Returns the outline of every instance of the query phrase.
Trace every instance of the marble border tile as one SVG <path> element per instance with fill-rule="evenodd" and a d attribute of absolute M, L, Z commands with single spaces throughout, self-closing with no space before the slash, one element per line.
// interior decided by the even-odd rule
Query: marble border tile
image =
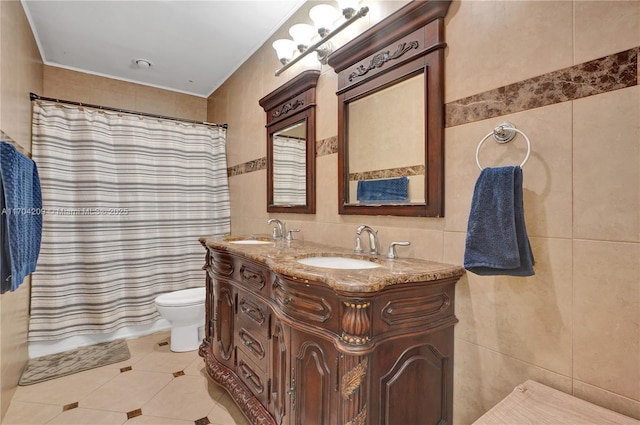
<path fill-rule="evenodd" d="M 349 174 L 349 180 L 352 181 L 366 180 L 407 176 L 424 175 L 425 169 L 424 165 L 416 165 L 412 166 L 378 170 L 376 170 Z"/>
<path fill-rule="evenodd" d="M 227 173 L 229 177 L 235 176 L 247 173 L 266 169 L 266 156 L 258 159 L 233 166 L 227 168 Z M 333 136 L 328 138 L 316 141 L 316 157 L 337 153 L 337 136 Z"/>
<path fill-rule="evenodd" d="M 635 48 L 597 59 L 491 90 L 451 102 L 445 105 L 445 127 L 450 127 L 536 108 L 638 85 L 638 61 L 640 46 Z"/>
<path fill-rule="evenodd" d="M 234 166 L 228 167 L 227 171 L 228 177 L 236 176 L 247 173 L 261 170 L 265 170 L 267 165 L 266 161 L 266 157 L 262 157 L 255 160 L 253 160 L 240 164 Z"/>
<path fill-rule="evenodd" d="M 325 139 L 319 140 L 316 143 L 316 157 L 337 153 L 338 149 L 338 143 L 337 136 L 333 136 Z"/>
<path fill-rule="evenodd" d="M 573 100 L 637 85 L 640 78 L 640 46 L 631 49 L 556 71 L 491 90 L 445 104 L 445 127 L 450 127 Z M 239 164 L 228 168 L 228 177 L 266 169 L 266 156 L 258 159 Z M 337 135 L 316 141 L 316 157 L 337 153 Z M 381 170 L 366 178 L 375 178 L 392 177 L 396 175 L 393 170 Z M 355 179 L 353 174 L 350 179 Z"/>

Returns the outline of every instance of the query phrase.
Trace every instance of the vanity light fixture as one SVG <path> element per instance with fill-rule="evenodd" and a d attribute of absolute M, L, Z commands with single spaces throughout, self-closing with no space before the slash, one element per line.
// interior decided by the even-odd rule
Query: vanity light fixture
<path fill-rule="evenodd" d="M 332 26 L 339 17 L 339 13 L 334 6 L 326 4 L 317 5 L 310 9 L 309 14 L 314 23 L 315 28 L 307 24 L 295 24 L 290 28 L 289 33 L 293 39 L 279 39 L 273 42 L 272 46 L 276 51 L 278 58 L 283 66 L 275 72 L 276 77 L 310 53 L 315 51 L 321 64 L 326 64 L 328 56 L 332 53 L 333 49 L 329 40 L 358 19 L 368 14 L 369 8 L 364 6 L 357 10 L 359 0 L 339 0 L 338 3 L 345 21 L 333 30 Z M 317 35 L 321 36 L 320 40 L 311 45 L 311 41 Z"/>

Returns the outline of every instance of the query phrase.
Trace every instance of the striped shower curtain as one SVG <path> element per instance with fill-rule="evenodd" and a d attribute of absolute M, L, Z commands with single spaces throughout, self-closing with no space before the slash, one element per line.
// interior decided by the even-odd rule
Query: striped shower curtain
<path fill-rule="evenodd" d="M 204 285 L 203 254 L 198 237 L 227 234 L 230 229 L 230 211 L 226 159 L 226 129 L 38 101 L 33 103 L 33 158 L 39 168 L 43 197 L 43 232 L 40 256 L 32 281 L 31 313 L 29 341 L 57 340 L 83 334 L 109 333 L 126 326 L 149 324 L 159 319 L 153 300 L 161 293 Z"/>

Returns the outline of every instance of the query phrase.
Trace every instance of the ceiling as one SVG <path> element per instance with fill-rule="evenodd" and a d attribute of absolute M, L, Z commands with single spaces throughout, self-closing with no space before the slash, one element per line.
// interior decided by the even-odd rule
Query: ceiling
<path fill-rule="evenodd" d="M 114 1 L 78 0 L 21 0 L 45 64 L 200 96 L 207 97 L 217 88 L 247 59 L 303 4 L 304 0 L 203 0 L 197 1 L 177 0 Z M 135 59 L 145 59 L 152 65 L 147 68 L 136 65 Z"/>

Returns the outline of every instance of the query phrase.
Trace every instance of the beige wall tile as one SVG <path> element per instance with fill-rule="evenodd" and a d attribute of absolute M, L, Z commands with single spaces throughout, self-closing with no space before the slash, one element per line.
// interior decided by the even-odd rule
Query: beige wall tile
<path fill-rule="evenodd" d="M 128 110 L 201 121 L 206 120 L 207 114 L 207 99 L 157 88 L 51 66 L 45 66 L 43 85 L 43 96 Z"/>
<path fill-rule="evenodd" d="M 17 1 L 3 1 L 1 8 L 1 36 L 2 60 L 0 64 L 2 78 L 0 82 L 1 106 L 0 124 L 2 130 L 27 151 L 31 151 L 31 103 L 29 99 L 29 92 L 42 92 L 43 64 L 21 4 Z"/>
<path fill-rule="evenodd" d="M 75 96 L 88 96 L 90 100 L 87 101 L 87 103 L 104 106 L 135 111 L 137 107 L 136 100 L 136 93 L 133 91 L 127 91 L 123 92 L 98 88 L 91 88 L 89 93 L 86 92 L 86 86 L 73 86 L 71 91 L 67 91 L 66 87 L 62 86 L 60 87 L 64 92 L 64 97 L 59 98 L 72 101 L 79 98 Z"/>
<path fill-rule="evenodd" d="M 469 273 L 456 285 L 456 313 L 460 321 L 456 328 L 456 337 L 563 375 L 571 376 L 572 330 L 571 314 L 572 308 L 571 240 L 543 239 L 531 238 L 532 249 L 536 259 L 535 276 L 526 278 L 480 276 Z"/>
<path fill-rule="evenodd" d="M 640 241 L 640 148 L 640 87 L 637 86 L 574 101 L 574 157 L 573 162 L 574 172 L 573 235 L 577 238 L 619 241 Z"/>
<path fill-rule="evenodd" d="M 443 260 L 445 263 L 463 265 L 465 245 L 466 232 L 455 232 L 445 231 L 443 238 Z"/>
<path fill-rule="evenodd" d="M 316 220 L 320 222 L 335 222 L 338 218 L 338 198 L 337 194 L 338 180 L 338 169 L 337 154 L 325 155 L 320 157 L 316 157 Z"/>
<path fill-rule="evenodd" d="M 224 84 L 207 99 L 207 121 L 217 123 L 228 123 L 229 118 L 228 107 L 229 102 L 228 97 L 228 86 Z M 232 166 L 236 164 L 228 164 Z"/>
<path fill-rule="evenodd" d="M 640 292 L 638 286 L 640 279 L 640 243 L 618 243 L 576 240 L 573 244 L 574 290 L 574 378 L 583 382 L 640 402 L 640 319 Z"/>
<path fill-rule="evenodd" d="M 640 2 L 632 0 L 633 1 L 575 1 L 575 48 L 574 65 L 635 47 L 640 46 Z"/>
<path fill-rule="evenodd" d="M 573 382 L 573 395 L 579 398 L 636 419 L 640 419 L 640 401 L 630 399 L 594 386 L 585 383 L 574 379 Z"/>
<path fill-rule="evenodd" d="M 572 209 L 572 171 L 571 167 L 572 149 L 572 109 L 570 103 L 562 103 L 532 110 L 449 128 L 445 132 L 445 204 L 446 230 L 466 231 L 474 187 L 480 172 L 475 162 L 475 152 L 479 142 L 499 124 L 506 121 L 512 122 L 530 138 L 531 154 L 528 161 L 523 167 L 523 190 L 525 218 L 529 236 L 558 237 L 571 237 Z M 509 144 L 497 144 L 491 135 L 482 145 L 479 156 L 481 166 L 488 167 L 521 164 L 526 155 L 526 141 L 519 135 Z"/>
<path fill-rule="evenodd" d="M 453 2 L 446 18 L 446 40 L 448 45 L 446 54 L 445 101 L 448 102 L 572 65 L 573 29 L 573 3 L 568 1 L 486 1 L 465 0 Z"/>
<path fill-rule="evenodd" d="M 44 67 L 21 4 L 17 1 L 1 1 L 0 6 L 0 51 L 2 56 L 0 62 L 0 129 L 15 141 L 26 152 L 31 152 L 31 103 L 29 99 L 29 92 L 42 93 Z M 14 292 L 10 292 L 0 295 L 0 422 L 7 411 L 23 369 L 28 361 L 27 339 L 28 325 L 28 314 L 31 278 L 27 276 L 21 286 Z"/>
<path fill-rule="evenodd" d="M 338 85 L 336 72 L 331 71 L 322 73 L 318 81 L 316 89 L 316 99 L 317 103 L 316 110 L 316 140 L 321 140 L 336 136 L 338 133 L 338 102 L 336 93 Z"/>
<path fill-rule="evenodd" d="M 231 216 L 235 219 L 236 217 L 251 218 L 253 219 L 260 218 L 264 219 L 265 225 L 263 231 L 267 232 L 266 221 L 268 217 L 266 210 L 266 170 L 258 171 L 234 176 L 229 179 L 231 198 Z M 234 230 L 247 231 L 243 229 L 239 229 L 234 226 Z"/>
<path fill-rule="evenodd" d="M 137 89 L 135 98 L 137 111 L 169 116 L 174 116 L 177 93 L 151 87 L 145 87 Z"/>
<path fill-rule="evenodd" d="M 530 379 L 567 393 L 571 393 L 571 382 L 570 378 L 513 358 L 495 351 L 456 338 L 455 345 L 454 392 L 454 424 L 461 425 L 469 425 L 510 393 L 514 387 Z"/>
<path fill-rule="evenodd" d="M 207 121 L 207 99 L 205 98 L 183 94 L 176 94 L 176 106 L 175 117 L 193 120 L 203 121 Z"/>

